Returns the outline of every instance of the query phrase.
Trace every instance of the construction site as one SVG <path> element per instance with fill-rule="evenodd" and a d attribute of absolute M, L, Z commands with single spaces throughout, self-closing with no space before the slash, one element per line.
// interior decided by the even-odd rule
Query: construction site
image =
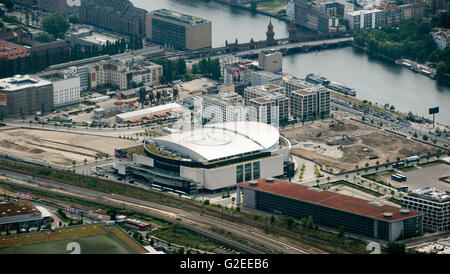
<path fill-rule="evenodd" d="M 397 161 L 398 156 L 401 160 L 414 155 L 425 156 L 429 151 L 432 155 L 437 152 L 436 148 L 383 130 L 377 127 L 366 124 L 348 118 L 337 120 L 335 119 L 320 121 L 285 129 L 280 132 L 289 139 L 292 145 L 291 154 L 307 159 L 312 160 L 320 165 L 332 168 L 334 172 L 343 172 L 360 168 L 364 168 L 368 162 L 371 167 L 377 164 L 375 163 L 384 164 L 388 160 L 391 162 Z"/>
<path fill-rule="evenodd" d="M 68 166 L 72 165 L 74 160 L 78 164 L 83 163 L 85 159 L 89 162 L 104 158 L 107 156 L 114 156 L 114 148 L 122 148 L 129 147 L 136 144 L 136 141 L 123 139 L 65 132 L 16 127 L 9 126 L 3 127 L 0 133 L 0 155 L 8 154 L 10 156 L 16 156 L 29 159 L 30 158 L 41 163 L 50 163 Z"/>

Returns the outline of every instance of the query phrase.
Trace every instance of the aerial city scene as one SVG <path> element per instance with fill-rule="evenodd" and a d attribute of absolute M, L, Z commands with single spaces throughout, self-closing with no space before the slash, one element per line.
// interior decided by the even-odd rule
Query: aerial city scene
<path fill-rule="evenodd" d="M 270 260 L 239 261 L 244 255 L 301 254 L 450 254 L 450 4 L 448 0 L 0 0 L 0 254 L 178 254 L 187 259 L 176 263 L 177 269 L 270 268 Z M 214 261 L 216 253 L 237 261 Z M 191 261 L 203 254 L 212 261 Z"/>

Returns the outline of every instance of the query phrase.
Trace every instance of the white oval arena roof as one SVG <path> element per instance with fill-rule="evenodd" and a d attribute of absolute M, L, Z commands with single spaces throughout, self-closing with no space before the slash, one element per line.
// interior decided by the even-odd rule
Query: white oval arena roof
<path fill-rule="evenodd" d="M 244 121 L 242 122 L 237 122 L 221 123 L 205 125 L 204 128 L 191 131 L 175 133 L 166 136 L 155 138 L 156 146 L 159 147 L 164 146 L 165 149 L 175 152 L 181 156 L 186 157 L 194 161 L 211 161 L 257 151 L 270 151 L 278 147 L 280 135 L 278 129 L 268 124 L 256 122 Z"/>

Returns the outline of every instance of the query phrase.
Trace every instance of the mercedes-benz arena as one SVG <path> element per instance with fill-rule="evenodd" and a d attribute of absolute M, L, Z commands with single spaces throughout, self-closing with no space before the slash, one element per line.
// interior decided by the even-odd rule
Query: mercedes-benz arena
<path fill-rule="evenodd" d="M 278 129 L 270 125 L 264 123 L 245 121 L 204 125 L 203 128 L 190 131 L 182 131 L 165 136 L 155 138 L 144 145 L 115 151 L 115 161 L 114 166 L 121 175 L 127 176 L 132 175 L 147 179 L 149 183 L 165 186 L 190 193 L 200 190 L 213 191 L 235 187 L 237 183 L 260 178 L 282 176 L 284 172 L 284 167 L 291 159 L 289 150 L 290 144 L 288 140 L 281 136 Z"/>

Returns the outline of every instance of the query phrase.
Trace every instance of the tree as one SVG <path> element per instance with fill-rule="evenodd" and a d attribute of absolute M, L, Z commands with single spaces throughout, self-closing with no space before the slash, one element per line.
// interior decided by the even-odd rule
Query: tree
<path fill-rule="evenodd" d="M 0 4 L 1 3 L 5 4 L 5 7 L 8 9 L 12 9 L 14 5 L 12 1 L 10 0 L 0 0 Z"/>
<path fill-rule="evenodd" d="M 68 21 L 72 24 L 80 24 L 80 21 L 77 15 L 72 15 L 68 17 Z"/>
<path fill-rule="evenodd" d="M 270 221 L 271 223 L 275 222 L 275 218 L 272 214 Z"/>
<path fill-rule="evenodd" d="M 66 17 L 66 16 L 60 13 L 55 13 L 53 14 L 48 16 L 43 19 L 42 24 L 44 30 L 49 33 L 53 35 L 54 37 L 63 38 L 64 34 L 69 28 L 70 27 L 69 22 Z"/>
<path fill-rule="evenodd" d="M 404 243 L 390 242 L 389 242 L 387 246 L 387 252 L 390 254 L 405 254 L 406 248 Z"/>
<path fill-rule="evenodd" d="M 314 223 L 313 218 L 312 216 L 309 216 L 306 223 L 306 226 L 311 229 L 314 227 Z"/>
<path fill-rule="evenodd" d="M 340 237 L 344 237 L 345 231 L 345 227 L 342 225 L 341 224 L 338 228 L 338 232 Z"/>
<path fill-rule="evenodd" d="M 85 166 L 88 160 L 86 159 L 84 159 L 84 162 Z"/>
<path fill-rule="evenodd" d="M 46 43 L 51 42 L 55 40 L 54 36 L 47 32 L 41 32 L 33 36 L 33 39 L 37 41 L 42 43 Z"/>
<path fill-rule="evenodd" d="M 72 162 L 73 166 L 77 165 L 76 164 L 76 161 L 74 159 Z"/>

